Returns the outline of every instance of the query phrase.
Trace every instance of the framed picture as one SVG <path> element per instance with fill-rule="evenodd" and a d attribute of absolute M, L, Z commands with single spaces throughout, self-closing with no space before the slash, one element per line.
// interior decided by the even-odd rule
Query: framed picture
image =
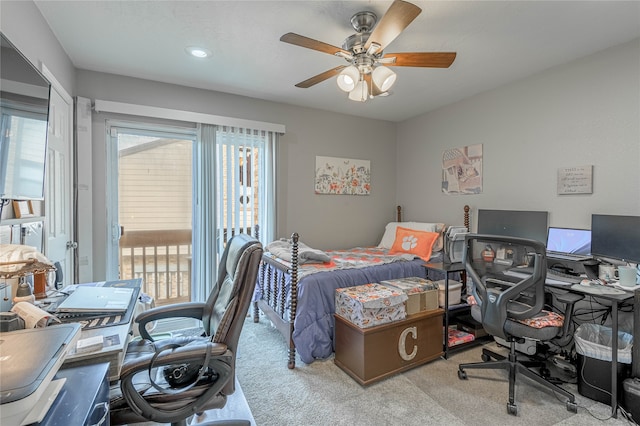
<path fill-rule="evenodd" d="M 583 166 L 558 168 L 557 181 L 557 191 L 558 195 L 593 194 L 593 165 L 587 165 Z"/>
<path fill-rule="evenodd" d="M 30 217 L 34 216 L 32 202 L 29 200 L 21 200 L 23 201 L 13 200 L 13 206 L 15 217 L 18 218 Z"/>
<path fill-rule="evenodd" d="M 316 156 L 315 183 L 314 181 L 315 194 L 359 195 L 369 195 L 371 187 L 371 169 L 369 160 L 365 160 Z"/>

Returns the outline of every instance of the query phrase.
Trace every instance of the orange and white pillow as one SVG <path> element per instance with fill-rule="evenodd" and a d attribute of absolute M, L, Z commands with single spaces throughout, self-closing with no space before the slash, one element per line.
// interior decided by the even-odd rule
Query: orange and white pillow
<path fill-rule="evenodd" d="M 433 252 L 441 251 L 443 247 L 443 240 L 442 235 L 445 225 L 444 223 L 414 222 L 391 222 L 386 225 L 384 234 L 378 246 L 379 247 L 387 249 L 391 249 L 396 239 L 396 231 L 397 227 L 402 227 L 418 231 L 435 232 L 439 234 L 437 239 L 432 248 Z"/>
<path fill-rule="evenodd" d="M 400 254 L 405 253 L 412 254 L 426 261 L 430 259 L 433 250 L 433 246 L 441 233 L 436 232 L 418 231 L 418 230 L 397 226 L 395 240 L 389 252 L 391 254 Z"/>

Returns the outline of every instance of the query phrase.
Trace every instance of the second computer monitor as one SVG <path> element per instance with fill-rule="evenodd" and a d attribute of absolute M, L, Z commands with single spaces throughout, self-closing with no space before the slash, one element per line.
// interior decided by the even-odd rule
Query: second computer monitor
<path fill-rule="evenodd" d="M 493 210 L 478 209 L 478 217 L 477 232 L 480 234 L 487 234 L 508 236 L 524 238 L 536 240 L 545 243 L 547 236 L 548 216 L 548 212 L 542 211 Z"/>

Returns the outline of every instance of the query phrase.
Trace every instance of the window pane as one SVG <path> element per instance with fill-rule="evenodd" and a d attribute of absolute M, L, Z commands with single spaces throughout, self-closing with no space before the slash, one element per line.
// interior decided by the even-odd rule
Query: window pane
<path fill-rule="evenodd" d="M 119 197 L 118 201 L 119 221 L 123 231 L 120 242 L 120 275 L 123 279 L 137 277 L 143 278 L 143 291 L 155 298 L 156 305 L 190 301 L 192 196 L 192 141 L 119 133 L 118 138 L 119 173 L 118 179 Z"/>

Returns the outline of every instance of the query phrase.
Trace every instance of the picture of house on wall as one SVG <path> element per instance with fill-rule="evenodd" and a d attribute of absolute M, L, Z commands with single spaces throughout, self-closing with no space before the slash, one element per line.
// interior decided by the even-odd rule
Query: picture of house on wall
<path fill-rule="evenodd" d="M 482 144 L 477 144 L 459 148 L 447 149 L 443 154 L 442 167 L 443 171 L 442 188 L 442 192 L 449 194 L 477 194 L 482 193 Z"/>
<path fill-rule="evenodd" d="M 370 195 L 370 161 L 366 160 L 351 159 L 317 156 L 315 170 L 315 194 Z"/>

